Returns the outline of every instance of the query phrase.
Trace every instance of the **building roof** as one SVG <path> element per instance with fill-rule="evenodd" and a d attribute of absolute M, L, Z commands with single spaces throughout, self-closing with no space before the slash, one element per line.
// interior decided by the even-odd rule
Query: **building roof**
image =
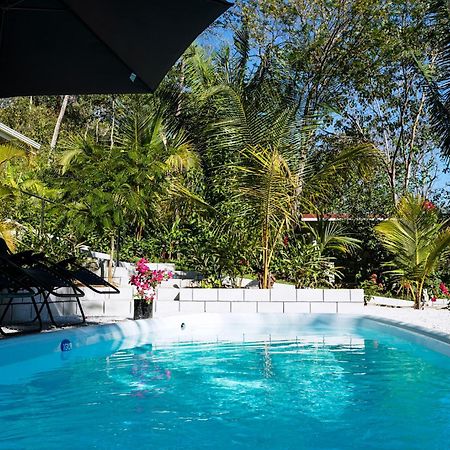
<path fill-rule="evenodd" d="M 11 140 L 17 140 L 37 150 L 39 150 L 41 146 L 39 143 L 14 130 L 11 128 L 0 122 L 0 138 L 10 141 Z"/>
<path fill-rule="evenodd" d="M 332 221 L 343 220 L 354 220 L 359 218 L 349 214 L 345 213 L 335 214 L 337 213 L 325 214 L 320 216 L 315 214 L 307 213 L 301 215 L 301 221 L 306 222 L 316 222 L 320 220 Z M 385 220 L 385 218 L 381 216 L 377 215 L 370 215 L 362 219 L 369 220 L 378 221 Z"/>

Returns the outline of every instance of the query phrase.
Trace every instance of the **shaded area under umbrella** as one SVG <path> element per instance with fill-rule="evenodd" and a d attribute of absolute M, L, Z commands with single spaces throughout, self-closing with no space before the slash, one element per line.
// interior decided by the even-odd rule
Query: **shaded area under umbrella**
<path fill-rule="evenodd" d="M 0 97 L 40 95 L 129 93 L 153 92 L 168 71 L 194 39 L 211 23 L 230 7 L 230 3 L 220 0 L 0 0 Z"/>

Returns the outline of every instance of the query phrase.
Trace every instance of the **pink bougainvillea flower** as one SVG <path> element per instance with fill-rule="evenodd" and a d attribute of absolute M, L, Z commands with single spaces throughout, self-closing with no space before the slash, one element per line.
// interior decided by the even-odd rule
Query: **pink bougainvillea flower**
<path fill-rule="evenodd" d="M 449 291 L 445 284 L 442 281 L 439 286 L 440 289 L 443 295 L 448 296 L 449 295 Z"/>
<path fill-rule="evenodd" d="M 432 210 L 436 209 L 436 207 L 431 201 L 427 200 L 425 200 L 423 204 L 424 209 L 428 210 Z"/>
<path fill-rule="evenodd" d="M 136 287 L 137 297 L 149 303 L 153 301 L 156 295 L 156 288 L 163 281 L 173 278 L 173 273 L 164 269 L 165 270 L 150 270 L 147 258 L 141 258 L 136 264 L 135 270 L 136 274 L 130 276 L 130 284 Z"/>

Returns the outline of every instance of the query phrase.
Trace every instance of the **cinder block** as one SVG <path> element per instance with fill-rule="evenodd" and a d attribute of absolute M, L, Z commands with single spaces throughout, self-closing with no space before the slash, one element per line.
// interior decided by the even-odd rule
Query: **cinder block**
<path fill-rule="evenodd" d="M 155 315 L 160 316 L 170 315 L 179 314 L 180 304 L 179 302 L 163 302 L 155 301 L 154 306 L 154 310 Z"/>
<path fill-rule="evenodd" d="M 109 294 L 110 298 L 117 299 L 117 298 L 130 300 L 134 298 L 135 290 L 136 289 L 132 286 L 128 285 L 119 288 L 120 292 L 118 293 Z"/>
<path fill-rule="evenodd" d="M 191 302 L 180 302 L 180 312 L 189 314 L 192 313 L 203 313 L 205 310 L 205 302 L 201 301 L 193 301 Z"/>
<path fill-rule="evenodd" d="M 268 289 L 245 289 L 244 296 L 244 301 L 269 302 L 270 300 L 270 290 Z"/>
<path fill-rule="evenodd" d="M 165 288 L 158 288 L 157 291 L 157 296 L 156 296 L 158 301 L 172 301 L 179 300 L 180 296 L 180 289 L 169 288 L 163 289 Z"/>
<path fill-rule="evenodd" d="M 358 303 L 354 302 L 348 303 L 342 302 L 338 302 L 337 305 L 337 309 L 338 313 L 349 314 L 360 314 L 364 313 L 364 308 L 365 308 L 363 303 Z"/>
<path fill-rule="evenodd" d="M 85 294 L 85 296 L 80 298 L 81 301 L 90 301 L 101 302 L 107 299 L 109 295 L 98 293 L 97 293 L 89 289 L 82 289 Z"/>
<path fill-rule="evenodd" d="M 363 289 L 351 289 L 350 292 L 350 300 L 351 302 L 364 303 L 364 293 Z"/>
<path fill-rule="evenodd" d="M 257 311 L 257 302 L 233 302 L 231 305 L 231 309 L 232 313 L 256 313 Z"/>
<path fill-rule="evenodd" d="M 129 273 L 127 268 L 125 267 L 115 267 L 113 270 L 113 277 L 116 278 L 124 278 L 129 279 Z"/>
<path fill-rule="evenodd" d="M 63 313 L 65 316 L 68 315 L 78 315 L 79 313 L 79 308 L 76 301 L 69 301 L 63 303 Z"/>
<path fill-rule="evenodd" d="M 9 308 L 4 318 L 4 324 L 9 323 L 11 320 L 11 316 L 12 312 L 11 308 Z M 6 307 L 6 305 L 1 305 L 0 308 L 0 317 L 2 316 Z"/>
<path fill-rule="evenodd" d="M 258 302 L 257 307 L 258 314 L 259 313 L 283 313 L 284 311 L 284 306 L 283 302 Z"/>
<path fill-rule="evenodd" d="M 105 310 L 105 315 L 111 317 L 121 317 L 125 318 L 130 316 L 130 302 L 126 300 L 110 300 L 105 302 L 104 308 Z"/>
<path fill-rule="evenodd" d="M 231 302 L 219 301 L 215 302 L 211 301 L 207 301 L 206 303 L 205 301 L 205 312 L 210 313 L 230 313 L 231 311 Z"/>
<path fill-rule="evenodd" d="M 310 303 L 311 309 L 311 313 L 337 313 L 337 302 L 312 302 Z"/>
<path fill-rule="evenodd" d="M 54 317 L 54 318 L 63 317 L 64 315 L 64 303 L 68 300 L 61 301 L 61 299 L 57 299 L 49 302 L 50 309 Z"/>
<path fill-rule="evenodd" d="M 179 294 L 179 300 L 182 301 L 192 301 L 193 297 L 193 289 L 191 288 L 187 288 L 185 289 L 180 289 Z"/>
<path fill-rule="evenodd" d="M 323 290 L 324 289 L 297 289 L 297 301 L 302 302 L 322 302 L 324 301 Z"/>
<path fill-rule="evenodd" d="M 17 304 L 13 303 L 11 307 L 12 308 L 11 317 L 12 322 L 28 322 L 32 319 L 32 315 L 31 311 L 32 307 L 31 305 L 23 304 Z"/>
<path fill-rule="evenodd" d="M 271 301 L 282 302 L 296 302 L 296 291 L 294 287 L 291 288 L 293 289 L 272 289 L 270 293 L 270 299 Z"/>
<path fill-rule="evenodd" d="M 198 288 L 192 290 L 192 300 L 195 301 L 217 301 L 218 299 L 218 289 L 210 288 Z"/>
<path fill-rule="evenodd" d="M 170 279 L 168 280 L 162 281 L 159 288 L 179 288 L 183 287 L 182 283 L 180 283 L 184 280 L 178 279 Z"/>
<path fill-rule="evenodd" d="M 286 302 L 284 306 L 284 312 L 287 313 L 310 313 L 310 303 L 308 302 L 294 302 L 296 303 L 290 302 Z"/>
<path fill-rule="evenodd" d="M 86 316 L 102 316 L 104 313 L 103 309 L 104 303 L 105 302 L 97 301 L 83 301 L 82 299 L 82 306 Z"/>
<path fill-rule="evenodd" d="M 327 302 L 349 302 L 351 301 L 350 296 L 350 290 L 348 289 L 325 289 L 324 292 L 324 301 Z"/>
<path fill-rule="evenodd" d="M 225 301 L 240 302 L 244 301 L 244 289 L 218 289 L 218 300 L 221 301 Z"/>
<path fill-rule="evenodd" d="M 181 279 L 177 281 L 179 281 L 181 289 L 182 288 L 192 288 L 193 285 L 195 285 L 195 280 L 191 279 Z"/>

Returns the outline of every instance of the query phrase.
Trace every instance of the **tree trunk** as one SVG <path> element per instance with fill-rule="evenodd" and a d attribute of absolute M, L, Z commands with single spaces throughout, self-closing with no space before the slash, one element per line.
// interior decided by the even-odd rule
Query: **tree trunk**
<path fill-rule="evenodd" d="M 177 103 L 175 117 L 179 117 L 181 115 L 182 109 L 182 99 L 185 82 L 185 62 L 184 58 L 181 59 L 180 74 L 180 91 L 179 96 L 177 100 Z"/>
<path fill-rule="evenodd" d="M 65 95 L 62 103 L 57 121 L 55 125 L 55 126 L 50 146 L 51 151 L 53 151 L 56 147 L 59 135 L 62 122 L 65 114 L 69 99 L 69 95 Z M 50 158 L 50 153 L 49 156 Z"/>
<path fill-rule="evenodd" d="M 114 141 L 115 123 L 115 101 L 113 96 L 112 101 L 112 121 L 110 137 L 110 147 L 111 151 L 114 146 Z"/>
<path fill-rule="evenodd" d="M 111 283 L 112 283 L 113 273 L 113 265 L 114 255 L 115 243 L 114 234 L 111 235 L 110 250 L 110 257 L 108 267 L 108 282 Z"/>
<path fill-rule="evenodd" d="M 268 289 L 270 284 L 269 280 L 270 276 L 269 270 L 270 262 L 269 236 L 269 233 L 267 229 L 263 229 L 262 242 L 262 267 L 260 284 L 260 288 L 264 289 Z"/>

